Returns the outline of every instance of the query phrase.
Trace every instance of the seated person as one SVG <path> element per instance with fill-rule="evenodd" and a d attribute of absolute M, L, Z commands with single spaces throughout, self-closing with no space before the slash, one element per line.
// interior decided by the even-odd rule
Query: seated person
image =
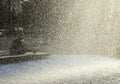
<path fill-rule="evenodd" d="M 24 36 L 22 32 L 20 35 L 19 33 L 19 37 L 18 35 L 17 39 L 14 40 L 10 49 L 10 54 L 24 54 L 28 51 L 27 50 L 26 46 L 24 42 Z"/>

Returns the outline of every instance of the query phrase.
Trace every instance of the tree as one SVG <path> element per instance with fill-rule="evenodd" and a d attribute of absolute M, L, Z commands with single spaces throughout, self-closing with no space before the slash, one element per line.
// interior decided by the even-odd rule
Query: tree
<path fill-rule="evenodd" d="M 24 0 L 21 4 L 20 0 L 15 2 L 15 4 L 19 6 L 20 4 L 21 6 L 21 8 L 16 10 L 14 10 L 14 7 L 12 11 L 11 9 L 11 6 L 14 5 L 10 3 L 13 1 L 14 2 L 13 0 L 8 0 L 7 3 L 7 5 L 2 5 L 4 4 L 0 3 L 0 29 L 2 29 L 6 30 L 5 35 L 7 36 L 16 35 L 17 33 L 16 29 L 15 28 L 23 27 L 24 29 L 24 30 L 29 27 L 29 26 L 33 21 L 32 16 L 33 10 L 33 6 L 31 2 L 25 1 Z M 23 10 L 22 11 L 16 14 L 17 13 L 15 12 L 19 10 Z"/>
<path fill-rule="evenodd" d="M 22 5 L 23 9 L 22 13 L 23 17 L 23 26 L 27 26 L 31 24 L 33 20 L 32 15 L 33 11 L 33 7 L 32 3 L 26 1 L 26 3 L 25 1 Z"/>

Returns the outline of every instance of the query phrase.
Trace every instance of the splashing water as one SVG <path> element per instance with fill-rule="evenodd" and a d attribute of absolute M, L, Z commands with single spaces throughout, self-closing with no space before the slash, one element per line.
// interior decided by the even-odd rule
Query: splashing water
<path fill-rule="evenodd" d="M 41 43 L 45 42 L 49 45 L 45 46 L 49 53 L 54 54 L 82 54 L 109 55 L 113 56 L 118 55 L 119 57 L 119 46 L 120 40 L 119 35 L 120 37 L 119 23 L 120 9 L 119 11 L 120 5 L 118 0 L 88 0 L 90 1 L 82 0 L 29 0 L 29 2 L 26 2 L 27 0 L 24 1 L 29 5 L 34 8 L 29 11 L 23 11 L 27 14 L 24 16 L 29 16 L 32 18 L 25 18 L 28 20 L 27 22 L 32 21 L 31 25 L 30 23 L 28 29 L 35 34 L 39 35 L 37 36 L 33 36 L 36 38 L 31 38 L 34 40 L 30 40 L 29 43 L 30 45 L 34 44 L 32 47 L 35 45 L 38 46 L 38 44 L 40 49 L 41 47 Z M 9 44 L 9 46 L 11 41 L 3 41 L 3 39 L 8 39 L 6 38 L 2 38 L 1 41 L 1 46 Z M 10 0 L 2 0 L 5 1 L 5 2 Z M 17 0 L 13 0 L 13 2 L 15 1 Z"/>
<path fill-rule="evenodd" d="M 36 24 L 36 26 L 40 27 L 49 31 L 48 36 L 48 40 L 47 40 L 50 45 L 49 47 L 48 45 L 48 51 L 51 53 L 58 54 L 93 54 L 98 55 L 96 54 L 103 55 L 111 55 L 116 56 L 114 55 L 119 55 L 119 39 L 120 34 L 119 25 L 119 14 L 120 10 L 119 9 L 120 7 L 118 3 L 120 2 L 116 0 L 92 0 L 88 1 L 84 0 L 54 0 L 50 1 L 42 0 L 38 1 L 36 10 L 37 9 L 38 10 L 36 18 L 37 17 L 38 18 Z"/>
<path fill-rule="evenodd" d="M 56 7 L 58 8 L 58 9 L 54 11 L 55 13 L 59 12 L 57 11 L 59 8 L 61 16 L 62 17 L 64 18 L 59 18 L 58 25 L 56 26 L 58 30 L 57 31 L 55 40 L 53 40 L 53 44 L 51 48 L 51 50 L 53 53 L 72 54 L 91 54 L 110 55 L 119 55 L 119 23 L 115 20 L 117 17 L 119 10 L 120 6 L 116 4 L 119 2 L 115 0 L 92 0 L 88 1 L 80 0 L 71 0 L 67 1 L 67 0 L 62 0 L 61 2 L 63 1 L 63 3 Z"/>
<path fill-rule="evenodd" d="M 34 6 L 35 8 L 33 18 L 35 19 L 33 24 L 31 24 L 33 27 L 33 31 L 36 33 L 42 33 L 44 30 L 45 34 L 42 35 L 44 35 L 48 42 L 49 46 L 47 46 L 48 51 L 53 54 L 88 54 L 111 55 L 115 56 L 116 54 L 119 55 L 119 31 L 120 33 L 119 26 L 119 15 L 120 9 L 119 11 L 120 5 L 117 3 L 120 1 L 114 0 L 91 0 L 87 1 L 83 0 L 33 0 L 35 1 Z M 119 59 L 104 57 L 95 56 L 77 55 L 79 56 L 71 55 L 66 55 L 61 56 L 57 55 L 55 56 L 51 56 L 51 58 L 49 59 L 36 61 L 26 62 L 16 64 L 0 65 L 0 83 L 5 84 L 119 84 L 120 80 L 120 70 L 119 72 L 120 67 L 120 63 Z M 41 39 L 38 37 L 35 41 L 39 43 L 41 42 L 37 39 Z"/>
<path fill-rule="evenodd" d="M 120 60 L 113 58 L 103 57 L 97 56 L 77 55 L 79 56 L 71 55 L 66 55 L 61 56 L 57 55 L 55 55 L 50 57 L 50 59 L 36 61 L 26 62 L 16 64 L 0 65 L 0 82 L 3 84 L 64 84 L 91 84 L 119 84 L 120 80 L 120 70 L 119 72 L 120 67 L 119 62 L 120 64 Z"/>

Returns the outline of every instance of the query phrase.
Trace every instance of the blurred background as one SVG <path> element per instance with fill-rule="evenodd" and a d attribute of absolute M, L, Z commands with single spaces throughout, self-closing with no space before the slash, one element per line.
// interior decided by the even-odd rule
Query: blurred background
<path fill-rule="evenodd" d="M 115 56 L 119 56 L 120 48 L 120 24 L 119 26 L 120 20 L 120 7 L 119 3 L 120 1 L 116 0 L 64 0 L 1 0 L 0 3 L 0 37 L 0 46 L 1 50 L 5 50 L 10 48 L 9 47 L 15 36 L 18 31 L 18 30 L 22 30 L 25 32 L 26 38 L 26 42 L 29 48 L 36 49 L 40 51 L 44 51 L 45 50 L 50 53 L 53 54 L 85 54 L 100 55 Z"/>

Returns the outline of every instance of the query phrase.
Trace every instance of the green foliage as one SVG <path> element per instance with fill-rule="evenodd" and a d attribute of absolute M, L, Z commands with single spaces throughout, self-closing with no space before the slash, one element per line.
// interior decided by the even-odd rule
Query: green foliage
<path fill-rule="evenodd" d="M 27 28 L 31 23 L 33 20 L 32 21 L 32 16 L 33 8 L 32 3 L 28 2 L 24 2 L 21 4 L 22 8 L 22 12 L 21 12 L 17 14 L 16 15 L 15 11 L 10 10 L 10 6 L 9 8 L 10 4 L 10 1 L 8 1 L 7 4 L 9 6 L 3 6 L 2 2 L 1 4 L 0 2 L 0 29 L 5 29 L 6 31 L 6 35 L 9 36 L 12 34 L 16 34 L 15 29 L 17 27 L 22 27 Z"/>
<path fill-rule="evenodd" d="M 22 5 L 23 9 L 22 13 L 23 21 L 23 27 L 25 27 L 32 23 L 33 21 L 33 16 L 32 18 L 33 14 L 33 7 L 32 3 L 28 2 L 24 2 Z"/>

